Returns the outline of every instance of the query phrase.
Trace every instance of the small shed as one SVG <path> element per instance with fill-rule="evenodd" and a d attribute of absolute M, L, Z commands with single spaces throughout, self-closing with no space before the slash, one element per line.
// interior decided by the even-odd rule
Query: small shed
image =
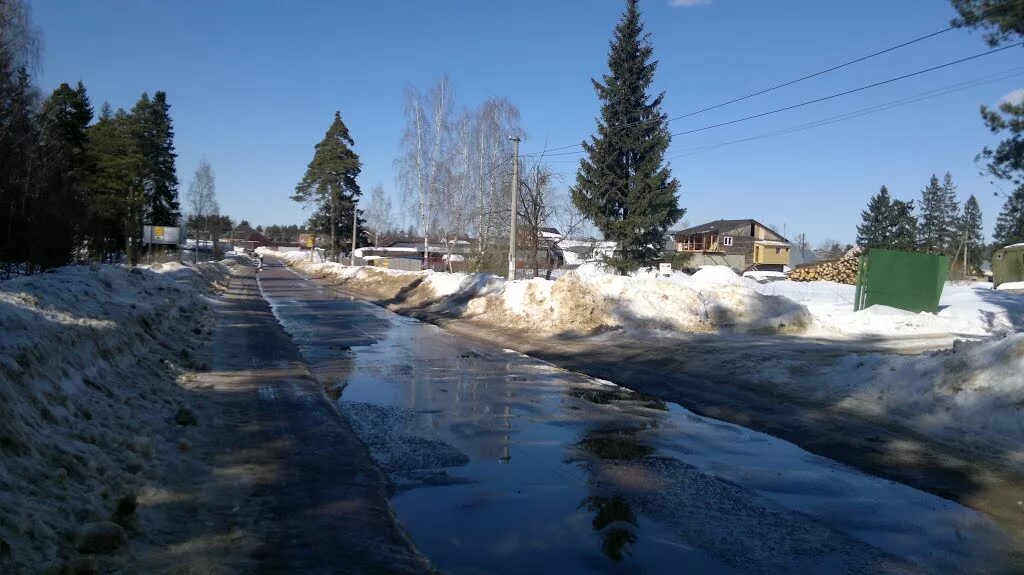
<path fill-rule="evenodd" d="M 998 288 L 1000 284 L 1012 282 L 1024 282 L 1024 243 L 1019 243 L 1004 247 L 995 251 L 992 257 L 992 261 L 993 287 Z"/>

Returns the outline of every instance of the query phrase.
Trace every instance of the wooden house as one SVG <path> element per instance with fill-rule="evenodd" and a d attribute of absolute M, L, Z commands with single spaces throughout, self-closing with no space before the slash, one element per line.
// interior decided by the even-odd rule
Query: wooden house
<path fill-rule="evenodd" d="M 676 251 L 691 255 L 689 265 L 694 268 L 706 265 L 726 265 L 738 271 L 753 269 L 768 271 L 783 271 L 784 267 L 789 265 L 791 245 L 786 238 L 757 221 L 752 219 L 738 219 L 734 220 L 717 220 L 678 231 L 673 234 Z"/>

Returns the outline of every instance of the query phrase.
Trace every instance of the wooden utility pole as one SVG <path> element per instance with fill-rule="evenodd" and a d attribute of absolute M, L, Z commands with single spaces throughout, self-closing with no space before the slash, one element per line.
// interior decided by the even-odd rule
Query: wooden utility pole
<path fill-rule="evenodd" d="M 357 222 L 358 224 L 357 207 L 355 201 L 353 201 L 353 216 L 352 223 L 353 227 L 352 234 L 352 239 L 350 255 L 350 265 L 353 266 L 355 265 L 355 254 L 357 235 Z"/>
<path fill-rule="evenodd" d="M 518 195 L 520 183 L 519 160 L 519 148 L 520 138 L 516 137 L 509 138 L 513 143 L 514 147 L 513 158 L 513 172 L 511 196 L 511 210 L 510 243 L 508 259 L 508 280 L 511 281 L 515 280 L 516 276 L 517 259 L 516 255 L 517 233 L 517 217 Z"/>

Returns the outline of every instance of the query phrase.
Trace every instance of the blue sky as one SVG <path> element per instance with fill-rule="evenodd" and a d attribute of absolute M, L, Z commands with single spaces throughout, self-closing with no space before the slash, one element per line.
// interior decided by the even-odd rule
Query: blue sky
<path fill-rule="evenodd" d="M 527 136 L 522 152 L 577 143 L 592 131 L 598 104 L 589 80 L 605 72 L 609 35 L 623 8 L 620 0 L 528 0 L 509 2 L 459 0 L 346 2 L 298 1 L 33 0 L 32 7 L 45 44 L 38 84 L 46 92 L 63 82 L 85 81 L 97 111 L 104 100 L 116 107 L 130 107 L 143 91 L 165 90 L 172 106 L 182 193 L 203 155 L 213 164 L 222 212 L 257 224 L 298 223 L 308 215 L 288 197 L 337 109 L 349 126 L 364 164 L 361 183 L 365 192 L 379 182 L 397 198 L 394 163 L 402 130 L 402 89 L 409 81 L 426 89 L 443 72 L 453 79 L 459 106 L 474 106 L 488 96 L 505 96 L 519 107 Z M 1024 76 L 1018 75 L 852 120 L 688 155 L 685 150 L 780 130 L 1004 72 L 1024 65 L 1024 49 L 1018 48 L 890 85 L 773 116 L 675 138 L 669 154 L 688 222 L 749 217 L 784 227 L 790 238 L 803 231 L 815 243 L 828 237 L 852 242 L 861 209 L 883 183 L 899 198 L 916 198 L 932 173 L 952 172 L 962 200 L 973 192 L 981 202 L 988 236 L 1003 200 L 993 192 L 1008 192 L 981 176 L 973 158 L 983 145 L 996 141 L 981 124 L 977 108 L 1024 86 Z M 835 2 L 738 0 L 644 0 L 641 4 L 660 64 L 655 87 L 666 92 L 664 111 L 674 117 L 946 27 L 953 11 L 945 0 Z M 671 123 L 676 133 L 835 93 L 987 50 L 979 34 L 957 30 L 875 59 L 767 95 Z M 552 165 L 571 181 L 575 166 L 573 156 L 559 156 Z"/>

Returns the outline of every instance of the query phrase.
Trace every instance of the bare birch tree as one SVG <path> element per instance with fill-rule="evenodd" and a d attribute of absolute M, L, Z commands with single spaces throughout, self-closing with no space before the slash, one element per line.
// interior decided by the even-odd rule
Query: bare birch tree
<path fill-rule="evenodd" d="M 367 225 L 373 236 L 373 241 L 374 245 L 379 245 L 379 241 L 381 237 L 391 234 L 396 226 L 392 212 L 392 203 L 390 198 L 386 194 L 382 185 L 378 184 L 372 189 L 369 200 L 369 204 L 366 210 L 365 215 Z"/>
<path fill-rule="evenodd" d="M 402 153 L 395 163 L 398 168 L 403 213 L 418 221 L 426 252 L 432 235 L 447 243 L 449 267 L 452 259 L 450 252 L 451 241 L 476 234 L 478 238 L 479 261 L 488 247 L 499 239 L 506 240 L 511 206 L 508 199 L 511 170 L 511 146 L 508 137 L 520 135 L 518 110 L 504 98 L 490 98 L 478 107 L 465 109 L 457 114 L 454 91 L 448 78 L 443 75 L 429 93 L 424 94 L 411 85 L 405 89 L 406 128 L 402 140 Z"/>
<path fill-rule="evenodd" d="M 200 222 L 203 226 L 206 237 L 210 238 L 214 251 L 217 243 L 211 234 L 213 220 L 218 214 L 219 208 L 215 193 L 215 178 L 211 165 L 204 157 L 200 161 L 188 190 L 187 195 L 191 213 L 194 217 L 193 221 Z M 196 233 L 196 243 L 193 262 L 197 261 L 200 242 L 198 233 Z"/>

